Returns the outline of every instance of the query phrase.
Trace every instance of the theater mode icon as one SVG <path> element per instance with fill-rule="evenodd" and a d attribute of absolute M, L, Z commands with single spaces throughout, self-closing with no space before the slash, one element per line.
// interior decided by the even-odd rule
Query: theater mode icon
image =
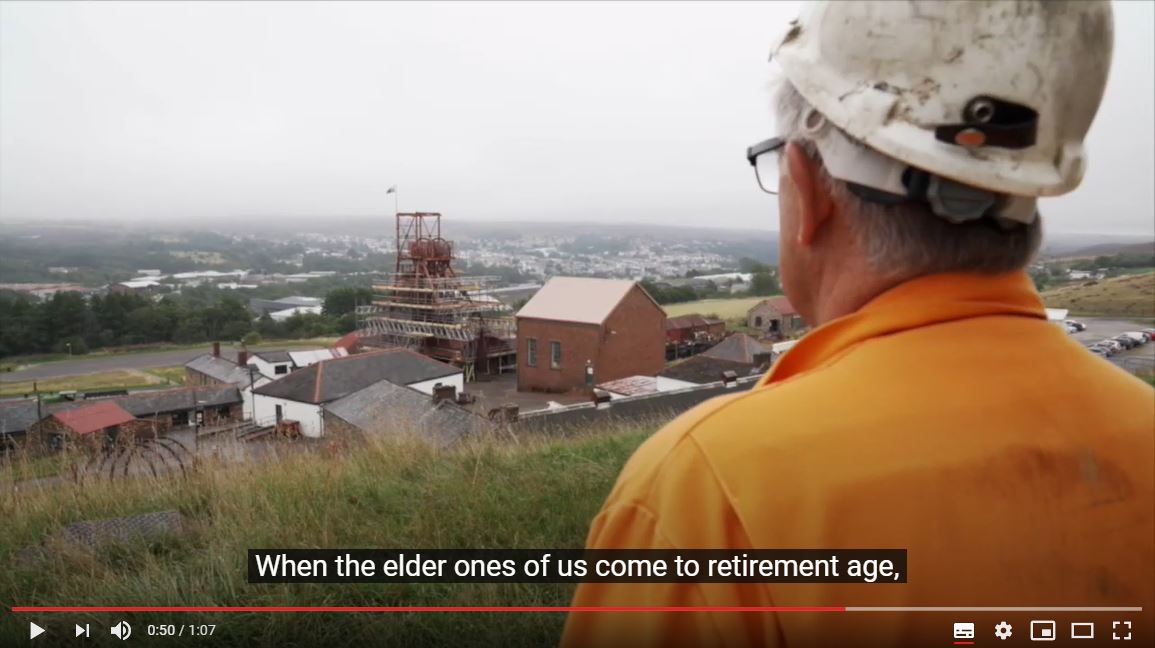
<path fill-rule="evenodd" d="M 1070 639 L 1095 639 L 1094 622 L 1071 622 L 1070 627 Z"/>

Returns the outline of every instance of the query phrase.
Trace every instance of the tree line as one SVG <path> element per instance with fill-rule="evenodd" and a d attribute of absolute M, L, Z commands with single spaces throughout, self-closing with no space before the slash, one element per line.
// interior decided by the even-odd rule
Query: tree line
<path fill-rule="evenodd" d="M 261 339 L 292 339 L 339 335 L 355 330 L 357 323 L 353 312 L 356 305 L 370 303 L 372 292 L 367 288 L 350 287 L 332 289 L 326 294 L 322 314 L 298 314 L 279 322 L 266 315 L 256 319 L 243 300 L 230 291 L 208 286 L 199 286 L 155 300 L 136 294 L 112 294 L 87 297 L 77 292 L 61 292 L 44 301 L 20 293 L 0 292 L 0 357 L 44 353 L 83 354 L 95 349 L 155 343 L 173 343 L 188 344 L 218 340 L 255 342 Z"/>

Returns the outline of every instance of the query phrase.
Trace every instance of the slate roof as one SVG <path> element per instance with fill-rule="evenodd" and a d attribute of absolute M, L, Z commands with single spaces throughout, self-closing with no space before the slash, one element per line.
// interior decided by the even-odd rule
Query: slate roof
<path fill-rule="evenodd" d="M 22 399 L 24 400 L 0 402 L 0 434 L 7 434 L 23 432 L 37 421 L 37 405 L 35 399 Z"/>
<path fill-rule="evenodd" d="M 184 366 L 209 377 L 219 382 L 244 387 L 250 385 L 250 377 L 247 367 L 243 367 L 230 360 L 209 354 L 205 354 L 190 361 Z"/>
<path fill-rule="evenodd" d="M 137 418 L 147 418 L 155 415 L 194 409 L 194 396 L 198 407 L 214 407 L 238 404 L 243 400 L 237 387 L 230 385 L 187 387 L 163 390 L 143 391 L 127 395 L 96 400 L 86 400 L 43 405 L 43 415 L 47 415 L 79 409 L 97 403 L 112 402 Z M 27 400 L 0 402 L 0 433 L 24 432 L 37 421 L 37 406 L 35 398 Z"/>
<path fill-rule="evenodd" d="M 733 371 L 740 377 L 756 373 L 754 365 L 699 354 L 668 367 L 658 374 L 659 376 L 696 384 L 706 384 L 722 380 L 722 374 L 726 371 Z"/>
<path fill-rule="evenodd" d="M 394 384 L 385 379 L 350 394 L 324 406 L 325 410 L 369 434 L 410 435 L 414 434 L 442 445 L 446 445 L 490 425 L 487 420 L 449 401 L 443 401 L 434 406 L 431 397 L 414 389 Z"/>
<path fill-rule="evenodd" d="M 648 299 L 653 300 L 636 282 L 628 280 L 576 277 L 553 277 L 527 302 L 517 314 L 517 318 L 529 318 L 592 324 L 601 324 L 636 285 Z"/>
<path fill-rule="evenodd" d="M 461 369 L 432 359 L 407 349 L 393 348 L 380 351 L 365 353 L 319 362 L 296 371 L 256 389 L 255 394 L 308 403 L 319 404 L 331 402 L 383 380 L 387 380 L 398 385 L 406 385 L 462 373 Z"/>
<path fill-rule="evenodd" d="M 109 400 L 93 402 L 84 406 L 64 411 L 55 412 L 52 416 L 75 433 L 80 435 L 91 434 L 107 428 L 124 424 L 135 420 L 134 416 L 126 411 L 116 403 Z"/>
<path fill-rule="evenodd" d="M 291 362 L 291 358 L 287 350 L 268 350 L 256 352 L 253 355 L 260 358 L 265 361 L 271 363 L 278 363 Z"/>
<path fill-rule="evenodd" d="M 735 333 L 701 354 L 710 357 L 753 365 L 755 362 L 754 357 L 756 354 L 771 353 L 771 347 L 760 343 L 752 337 L 742 333 Z"/>

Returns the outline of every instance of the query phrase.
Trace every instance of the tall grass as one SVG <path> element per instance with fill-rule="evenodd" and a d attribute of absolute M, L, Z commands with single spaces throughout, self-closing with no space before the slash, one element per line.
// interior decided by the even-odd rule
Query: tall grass
<path fill-rule="evenodd" d="M 593 517 L 625 460 L 655 426 L 648 424 L 567 439 L 478 440 L 446 451 L 407 441 L 379 441 L 340 453 L 304 452 L 257 464 L 203 466 L 190 476 L 67 485 L 50 489 L 14 492 L 0 481 L 0 575 L 0 598 L 5 605 L 565 605 L 573 586 L 553 584 L 247 584 L 246 550 L 254 548 L 580 548 Z M 562 614 L 400 614 L 247 613 L 243 614 L 67 614 L 12 617 L 0 628 L 0 646 L 27 641 L 27 621 L 53 622 L 69 633 L 74 622 L 97 624 L 102 634 L 121 617 L 129 618 L 142 639 L 146 623 L 217 623 L 213 645 L 478 645 L 531 646 L 556 644 L 564 618 Z M 51 559 L 32 561 L 18 557 L 21 548 L 38 544 L 68 523 L 176 508 L 184 515 L 186 530 L 169 538 L 90 551 L 50 544 Z"/>

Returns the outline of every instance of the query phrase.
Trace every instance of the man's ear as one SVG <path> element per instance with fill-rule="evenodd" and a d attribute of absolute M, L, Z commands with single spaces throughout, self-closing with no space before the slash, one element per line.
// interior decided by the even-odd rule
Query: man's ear
<path fill-rule="evenodd" d="M 798 225 L 797 231 L 798 243 L 805 246 L 810 246 L 833 214 L 833 202 L 825 190 L 825 185 L 822 179 L 819 163 L 812 159 L 802 147 L 793 141 L 786 145 L 785 151 L 787 170 L 797 191 Z"/>

